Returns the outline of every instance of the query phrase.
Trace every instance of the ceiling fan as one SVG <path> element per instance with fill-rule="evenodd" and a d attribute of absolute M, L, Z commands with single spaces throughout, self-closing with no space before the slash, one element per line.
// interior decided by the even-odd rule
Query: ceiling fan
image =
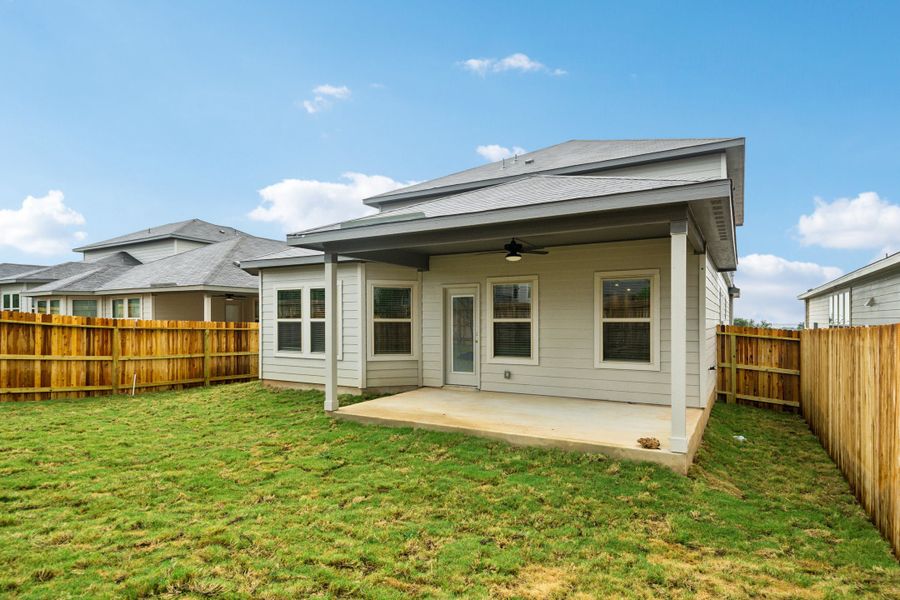
<path fill-rule="evenodd" d="M 548 251 L 522 240 L 518 240 L 513 238 L 503 246 L 503 251 L 484 252 L 480 254 L 495 254 L 501 252 L 505 252 L 505 259 L 510 262 L 518 262 L 523 258 L 523 254 L 529 254 L 548 255 Z"/>

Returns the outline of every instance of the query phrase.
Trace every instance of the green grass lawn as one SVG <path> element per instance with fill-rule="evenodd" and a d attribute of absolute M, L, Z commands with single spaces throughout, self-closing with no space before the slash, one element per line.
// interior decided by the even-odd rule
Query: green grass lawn
<path fill-rule="evenodd" d="M 726 404 L 715 407 L 697 463 L 687 479 L 659 466 L 564 452 L 520 448 L 465 436 L 365 426 L 329 419 L 323 412 L 320 392 L 267 391 L 255 383 L 140 396 L 0 405 L 0 596 L 13 598 L 144 597 L 300 598 L 307 597 L 649 597 L 899 597 L 900 567 L 851 494 L 844 480 L 799 417 Z M 742 445 L 732 439 L 737 433 L 748 437 Z"/>

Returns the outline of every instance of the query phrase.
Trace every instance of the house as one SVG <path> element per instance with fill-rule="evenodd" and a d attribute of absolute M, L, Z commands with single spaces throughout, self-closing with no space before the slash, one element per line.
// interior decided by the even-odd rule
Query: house
<path fill-rule="evenodd" d="M 365 199 L 376 214 L 288 235 L 289 250 L 241 262 L 243 267 L 261 277 L 261 378 L 272 383 L 325 386 L 325 410 L 371 420 L 358 405 L 340 409 L 338 389 L 394 391 L 424 388 L 431 399 L 439 395 L 428 390 L 479 390 L 481 395 L 449 396 L 441 411 L 470 404 L 474 414 L 489 415 L 488 402 L 533 404 L 542 418 L 562 418 L 563 412 L 546 406 L 611 407 L 648 407 L 655 416 L 639 419 L 641 428 L 664 415 L 666 453 L 686 455 L 700 439 L 693 435 L 713 401 L 716 325 L 728 321 L 729 291 L 737 264 L 735 227 L 743 223 L 744 138 L 614 141 L 571 141 Z M 385 416 L 385 421 L 406 422 L 405 418 Z M 573 417 L 564 426 L 582 427 Z M 518 418 L 513 410 L 504 419 Z"/>
<path fill-rule="evenodd" d="M 237 266 L 240 259 L 285 249 L 283 242 L 253 236 L 232 228 L 195 219 L 151 228 L 73 249 L 83 254 L 83 260 L 23 271 L 0 279 L 0 289 L 14 291 L 21 296 L 19 310 L 53 314 L 142 319 L 225 321 L 256 321 L 258 310 L 258 283 L 256 278 Z"/>
<path fill-rule="evenodd" d="M 810 290 L 797 297 L 805 303 L 805 328 L 820 328 L 877 325 L 900 323 L 900 251 Z"/>
<path fill-rule="evenodd" d="M 4 286 L 2 282 L 9 279 L 13 279 L 18 275 L 46 267 L 39 265 L 8 263 L 0 263 L 0 301 L 0 309 L 8 311 L 17 311 L 21 310 L 22 300 L 21 293 L 25 286 L 12 284 Z"/>

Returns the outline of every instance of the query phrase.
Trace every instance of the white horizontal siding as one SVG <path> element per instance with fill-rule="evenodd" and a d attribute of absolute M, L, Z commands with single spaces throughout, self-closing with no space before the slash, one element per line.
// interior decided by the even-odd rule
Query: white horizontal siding
<path fill-rule="evenodd" d="M 394 387 L 417 386 L 420 382 L 420 364 L 418 359 L 379 360 L 367 360 L 366 367 L 366 387 L 378 388 L 383 387 Z M 414 282 L 418 281 L 418 273 L 415 269 L 378 263 L 368 263 L 365 267 L 366 282 L 381 281 L 403 281 Z M 363 318 L 367 324 L 369 309 L 367 305 L 363 310 Z M 413 336 L 420 335 L 418 330 L 414 327 Z M 421 302 L 421 298 L 416 298 L 413 302 Z"/>
<path fill-rule="evenodd" d="M 321 264 L 311 266 L 265 269 L 262 274 L 262 296 L 260 308 L 261 324 L 261 378 L 265 379 L 299 383 L 324 384 L 324 357 L 293 356 L 276 352 L 275 344 L 276 328 L 276 288 L 320 286 L 324 284 L 324 268 Z M 341 330 L 342 354 L 338 364 L 338 384 L 342 386 L 359 387 L 359 360 L 360 356 L 359 335 L 360 316 L 359 305 L 359 279 L 356 264 L 340 264 L 338 268 L 338 278 L 342 286 L 341 311 L 342 326 Z M 303 338 L 304 347 L 309 344 L 309 339 Z"/>
<path fill-rule="evenodd" d="M 705 354 L 706 364 L 700 367 L 706 369 L 708 375 L 705 377 L 706 389 L 703 398 L 708 398 L 716 386 L 716 371 L 709 368 L 717 366 L 717 339 L 716 330 L 717 326 L 729 323 L 730 319 L 728 312 L 729 300 L 727 283 L 723 275 L 719 273 L 715 264 L 707 254 L 705 262 L 706 267 L 705 288 L 706 299 L 705 330 Z"/>
<path fill-rule="evenodd" d="M 703 180 L 721 178 L 725 177 L 724 166 L 724 153 L 717 153 L 703 156 L 681 159 L 601 171 L 596 173 L 598 175 L 614 177 L 632 177 L 665 179 L 670 178 Z"/>
<path fill-rule="evenodd" d="M 851 305 L 852 325 L 879 325 L 900 323 L 900 273 L 893 273 L 876 280 L 852 287 L 851 296 Z M 865 306 L 870 299 L 874 301 L 872 306 Z"/>
<path fill-rule="evenodd" d="M 807 305 L 806 309 L 807 315 L 806 327 L 811 329 L 818 328 L 829 328 L 829 295 L 811 298 L 806 300 Z M 852 298 L 851 300 L 851 317 L 852 315 Z"/>
<path fill-rule="evenodd" d="M 487 343 L 482 343 L 481 386 L 483 390 L 516 392 L 635 402 L 668 404 L 670 395 L 670 241 L 663 239 L 554 248 L 545 256 L 530 255 L 517 264 L 504 261 L 502 255 L 473 258 L 468 255 L 431 257 L 430 270 L 423 276 L 423 384 L 429 386 L 443 385 L 442 344 L 442 318 L 443 286 L 478 283 L 481 290 L 480 328 L 482 342 L 486 342 L 489 309 L 487 279 L 493 277 L 537 275 L 539 282 L 539 365 L 487 363 Z M 598 369 L 594 367 L 594 272 L 658 268 L 660 275 L 660 368 L 659 372 L 619 369 Z M 697 261 L 692 259 L 688 265 L 688 353 L 688 405 L 699 406 L 699 347 L 698 306 L 699 286 L 691 283 L 699 280 Z M 503 375 L 508 369 L 513 376 L 507 380 Z"/>

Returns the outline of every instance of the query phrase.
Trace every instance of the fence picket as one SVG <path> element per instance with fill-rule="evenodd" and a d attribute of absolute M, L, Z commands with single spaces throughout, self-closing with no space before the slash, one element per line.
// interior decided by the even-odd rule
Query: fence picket
<path fill-rule="evenodd" d="M 10 312 L 0 312 L 0 400 L 36 400 L 60 397 L 80 397 L 115 393 L 131 387 L 134 376 L 137 390 L 164 389 L 256 378 L 258 374 L 258 325 L 254 323 L 216 323 L 181 321 L 135 321 Z"/>

